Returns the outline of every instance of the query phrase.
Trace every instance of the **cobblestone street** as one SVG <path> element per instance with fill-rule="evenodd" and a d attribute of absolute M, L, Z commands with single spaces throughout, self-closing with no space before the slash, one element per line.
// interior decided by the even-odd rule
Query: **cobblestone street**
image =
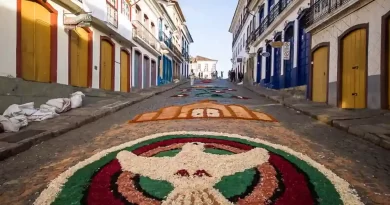
<path fill-rule="evenodd" d="M 295 156 L 300 159 L 307 159 L 291 152 L 293 151 L 305 154 L 319 165 L 309 164 L 323 174 L 322 165 L 350 184 L 352 189 L 355 189 L 363 204 L 387 204 L 390 200 L 390 151 L 315 120 L 307 116 L 260 96 L 253 92 L 224 80 L 214 80 L 210 83 L 197 80 L 193 88 L 188 83 L 130 106 L 96 121 L 34 146 L 24 152 L 0 162 L 0 205 L 34 204 L 49 204 L 50 191 L 41 194 L 51 181 L 58 177 L 68 169 L 102 151 L 147 136 L 160 133 L 185 131 L 214 133 L 212 139 L 220 139 L 219 134 L 229 140 L 235 134 L 253 139 L 253 143 L 274 144 L 286 147 L 285 152 Z M 289 190 L 287 170 L 279 169 L 276 175 L 280 183 L 275 183 L 278 191 L 263 194 L 264 202 L 269 202 L 283 204 L 282 199 L 288 195 L 289 191 L 303 193 L 303 191 L 294 186 Z M 70 180 L 83 181 L 78 175 L 86 173 L 76 172 L 68 180 L 59 196 L 64 198 L 56 199 L 54 204 L 121 204 L 118 202 L 106 203 L 102 201 L 93 203 L 97 199 L 89 196 L 78 196 L 81 200 L 75 203 L 69 199 L 76 200 L 77 187 L 66 193 Z M 148 199 L 150 203 L 130 202 L 130 204 L 157 204 L 158 199 L 167 197 L 151 187 L 153 183 L 143 178 L 139 182 L 138 191 L 143 190 L 143 197 Z M 306 181 L 312 183 L 304 187 L 319 186 L 325 182 L 317 177 L 311 177 L 314 172 L 305 169 L 287 155 L 279 154 L 305 172 Z M 224 197 L 238 204 L 250 204 L 248 198 L 252 196 L 247 193 L 244 198 L 239 194 L 220 191 Z M 118 182 L 114 183 L 118 190 L 114 195 L 122 194 L 121 200 L 135 199 L 134 195 L 123 191 L 119 180 L 127 175 L 117 175 Z M 321 194 L 330 192 L 314 188 L 310 196 L 325 204 L 332 204 Z M 336 188 L 337 193 L 342 193 L 338 180 L 330 174 L 325 174 Z M 174 200 L 187 197 L 196 205 L 196 195 L 186 196 L 179 193 Z M 215 106 L 207 101 L 202 101 L 208 106 L 201 108 L 195 106 L 202 100 L 215 100 Z M 228 150 L 235 154 L 243 151 L 232 151 L 232 144 L 230 148 L 221 148 L 219 143 L 215 152 Z M 233 115 L 230 119 L 223 113 L 224 105 L 239 105 L 225 108 Z M 208 192 L 210 200 L 223 204 L 223 200 Z M 265 167 L 259 166 L 261 181 L 266 178 Z M 351 200 L 349 204 L 353 204 L 353 197 L 348 198 L 348 194 L 340 194 L 339 198 Z M 106 162 L 97 167 L 87 168 L 99 173 Z M 193 104 L 194 109 L 184 112 L 187 104 Z M 87 182 L 90 193 L 95 181 Z M 151 152 L 160 148 L 158 147 L 139 155 L 146 156 Z M 156 153 L 172 156 L 167 150 Z M 187 145 L 180 144 L 189 141 L 179 141 L 176 148 Z M 297 204 L 286 199 L 285 204 Z M 255 193 L 256 187 L 252 187 L 249 192 Z M 311 204 L 310 201 L 301 202 L 300 204 Z M 246 178 L 242 177 L 240 182 L 244 183 Z M 211 144 L 218 142 L 200 141 Z M 270 160 L 278 161 L 270 155 Z M 103 193 L 96 190 L 95 195 Z M 202 203 L 207 204 L 205 196 Z M 220 110 L 213 114 L 213 109 Z M 196 113 L 203 117 L 197 118 Z M 166 107 L 166 113 L 161 109 Z M 96 172 L 94 177 L 100 177 Z M 167 200 L 172 200 L 169 194 Z M 242 145 L 241 150 L 247 149 Z M 104 187 L 100 183 L 97 187 Z M 333 198 L 329 194 L 329 201 Z M 206 85 L 213 88 L 204 88 Z M 103 178 L 96 180 L 102 182 Z M 284 186 L 280 185 L 283 180 Z"/>

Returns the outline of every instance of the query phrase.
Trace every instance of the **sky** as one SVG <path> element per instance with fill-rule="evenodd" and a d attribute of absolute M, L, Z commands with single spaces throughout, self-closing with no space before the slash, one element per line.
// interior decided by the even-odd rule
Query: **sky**
<path fill-rule="evenodd" d="M 227 78 L 227 73 L 231 68 L 231 63 L 232 49 L 231 45 L 232 41 L 232 34 L 228 31 L 237 4 L 237 0 L 178 0 L 178 1 L 186 19 L 186 23 L 195 43 L 190 44 L 190 55 L 193 56 L 199 55 L 205 57 L 218 60 L 217 67 L 218 75 L 220 75 L 220 71 L 224 71 L 224 78 Z"/>

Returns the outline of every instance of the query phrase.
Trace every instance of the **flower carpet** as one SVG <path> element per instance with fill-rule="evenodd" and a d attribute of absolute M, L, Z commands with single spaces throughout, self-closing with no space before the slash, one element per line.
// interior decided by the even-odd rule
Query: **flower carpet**
<path fill-rule="evenodd" d="M 229 98 L 242 99 L 246 100 L 251 98 L 240 96 L 239 96 L 229 93 L 236 91 L 235 89 L 227 88 L 227 87 L 207 86 L 197 86 L 195 87 L 187 88 L 180 90 L 180 92 L 179 93 L 172 96 L 170 97 L 197 97 L 218 98 Z"/>
<path fill-rule="evenodd" d="M 348 183 L 326 168 L 305 155 L 297 152 L 287 147 L 270 143 L 266 141 L 233 134 L 205 132 L 182 131 L 156 134 L 131 141 L 100 152 L 68 169 L 53 180 L 34 202 L 35 205 L 64 204 L 106 205 L 126 205 L 130 204 L 147 205 L 171 205 L 175 204 L 192 205 L 206 204 L 215 205 L 244 204 L 242 205 L 274 204 L 278 205 L 287 204 L 307 205 L 311 204 L 330 205 L 340 204 L 357 205 L 363 204 L 354 190 L 350 188 Z"/>
<path fill-rule="evenodd" d="M 166 107 L 161 109 L 157 111 L 140 114 L 136 116 L 133 120 L 129 121 L 131 123 L 145 122 L 154 121 L 166 120 L 185 119 L 200 119 L 204 118 L 215 119 L 234 119 L 253 120 L 269 122 L 276 122 L 276 120 L 271 116 L 264 113 L 250 110 L 244 106 L 240 105 L 230 105 L 220 104 L 215 101 L 207 100 L 185 105 L 179 105 Z"/>

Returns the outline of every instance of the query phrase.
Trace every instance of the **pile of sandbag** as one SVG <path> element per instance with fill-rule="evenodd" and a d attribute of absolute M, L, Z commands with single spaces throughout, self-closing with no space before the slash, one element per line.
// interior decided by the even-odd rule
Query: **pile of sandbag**
<path fill-rule="evenodd" d="M 70 98 L 60 98 L 48 100 L 46 103 L 41 105 L 38 109 L 34 108 L 34 103 L 32 102 L 20 105 L 14 104 L 8 107 L 0 117 L 0 123 L 2 127 L 5 132 L 19 132 L 20 128 L 28 125 L 28 122 L 37 121 L 41 121 L 52 118 L 71 109 L 77 108 L 82 106 L 82 97 L 86 96 L 81 92 L 79 91 L 71 94 Z"/>

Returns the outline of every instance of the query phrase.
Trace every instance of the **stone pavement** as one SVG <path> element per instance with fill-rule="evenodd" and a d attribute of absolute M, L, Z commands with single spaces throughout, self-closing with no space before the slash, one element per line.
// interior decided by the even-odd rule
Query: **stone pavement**
<path fill-rule="evenodd" d="M 313 118 L 337 128 L 341 129 L 356 136 L 369 141 L 386 149 L 390 149 L 390 111 L 386 110 L 373 110 L 369 109 L 355 110 L 350 110 L 342 109 L 328 105 L 324 103 L 317 103 L 292 95 L 288 92 L 269 89 L 263 87 L 252 85 L 243 85 L 248 89 L 260 95 L 300 112 Z"/>
<path fill-rule="evenodd" d="M 84 106 L 80 108 L 71 110 L 54 118 L 40 122 L 35 122 L 31 123 L 26 127 L 22 129 L 17 133 L 0 133 L 0 160 L 4 159 L 22 152 L 43 141 L 53 138 L 91 122 L 120 110 L 126 107 L 142 101 L 153 96 L 174 88 L 188 82 L 185 80 L 176 84 L 173 83 L 157 87 L 153 87 L 129 93 L 110 95 L 110 92 L 105 93 L 101 92 L 89 92 L 84 99 L 87 103 L 83 103 Z M 89 98 L 96 98 L 92 100 Z M 95 101 L 92 104 L 91 101 Z"/>
<path fill-rule="evenodd" d="M 304 154 L 345 180 L 356 190 L 364 204 L 387 204 L 390 199 L 390 165 L 389 150 L 384 149 L 348 133 L 321 123 L 295 110 L 283 106 L 279 103 L 259 95 L 242 87 L 231 84 L 226 81 L 222 80 L 214 82 L 216 86 L 224 86 L 236 89 L 233 93 L 250 98 L 246 100 L 229 98 L 195 97 L 176 98 L 172 96 L 189 87 L 189 83 L 147 99 L 141 103 L 137 103 L 85 125 L 38 144 L 25 151 L 0 162 L 0 200 L 4 205 L 32 204 L 38 198 L 49 183 L 61 176 L 70 176 L 63 173 L 72 167 L 81 165 L 79 163 L 107 149 L 137 140 L 145 140 L 141 137 L 167 132 L 188 131 L 205 131 L 221 133 L 237 134 L 248 137 L 252 140 L 263 140 L 286 147 Z M 279 122 L 268 122 L 252 120 L 234 119 L 209 119 L 165 120 L 137 123 L 127 123 L 138 115 L 157 111 L 163 108 L 171 107 L 176 108 L 184 105 L 198 102 L 205 99 L 214 100 L 218 103 L 242 105 L 253 111 L 264 113 L 274 118 Z M 64 203 L 58 202 L 55 204 L 89 204 L 84 201 L 77 201 L 77 197 L 85 196 L 86 192 L 80 192 L 79 189 L 93 186 L 93 181 L 84 177 L 74 176 L 75 181 L 69 182 L 64 188 L 71 184 L 69 195 L 62 195 L 64 200 L 71 203 Z M 162 193 L 155 187 L 148 187 L 150 180 L 143 179 L 143 187 L 137 189 L 148 190 L 153 193 Z M 89 169 L 93 176 L 99 173 L 104 177 L 105 170 L 101 165 Z M 226 191 L 230 193 L 242 187 L 247 178 L 243 177 L 233 188 Z M 113 189 L 103 193 L 120 195 L 114 182 Z M 293 188 L 280 187 L 286 194 L 289 189 L 299 196 L 300 192 Z M 236 106 L 236 116 L 245 114 Z M 99 187 L 104 188 L 101 183 L 110 180 L 96 180 Z M 313 181 L 319 186 L 326 181 Z M 102 196 L 97 192 L 92 192 L 93 196 Z M 287 184 L 287 180 L 278 181 L 282 184 Z M 78 185 L 79 182 L 88 182 L 84 185 Z M 328 194 L 327 190 L 322 190 L 323 194 Z M 318 200 L 328 200 L 321 196 Z M 289 204 L 306 204 L 304 203 L 293 203 Z M 161 116 L 164 112 L 158 112 Z M 102 200 L 100 204 L 106 204 Z"/>

